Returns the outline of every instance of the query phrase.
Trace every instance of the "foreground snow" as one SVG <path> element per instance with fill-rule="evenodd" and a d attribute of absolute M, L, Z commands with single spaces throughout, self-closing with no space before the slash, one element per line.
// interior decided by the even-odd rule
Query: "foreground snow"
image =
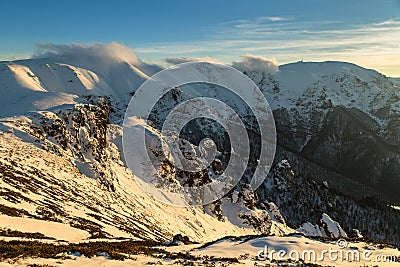
<path fill-rule="evenodd" d="M 187 245 L 167 247 L 159 247 L 170 253 L 182 252 L 179 258 L 166 257 L 161 254 L 146 255 L 131 255 L 130 258 L 122 261 L 109 259 L 108 255 L 103 254 L 90 258 L 74 253 L 68 254 L 69 259 L 52 259 L 32 258 L 18 259 L 3 261 L 0 266 L 26 266 L 30 264 L 37 264 L 55 266 L 145 266 L 149 265 L 158 266 L 182 266 L 186 265 L 195 266 L 246 266 L 265 266 L 266 263 L 270 266 L 310 266 L 309 263 L 317 264 L 317 266 L 338 266 L 342 267 L 363 266 L 400 266 L 400 262 L 395 258 L 400 256 L 399 250 L 385 246 L 375 245 L 371 243 L 340 240 L 341 244 L 334 240 L 330 241 L 325 241 L 298 236 L 290 236 L 282 237 L 270 236 L 268 237 L 260 237 L 226 238 L 208 245 Z M 272 256 L 272 261 L 267 258 Z"/>
<path fill-rule="evenodd" d="M 89 238 L 89 233 L 80 229 L 74 228 L 66 224 L 55 222 L 39 220 L 34 219 L 30 218 L 18 217 L 13 217 L 5 215 L 0 215 L 0 224 L 2 228 L 24 232 L 31 233 L 35 233 L 39 232 L 47 237 L 52 238 L 59 240 L 63 240 L 71 242 L 76 242 L 84 240 Z"/>
<path fill-rule="evenodd" d="M 247 258 L 244 262 L 250 266 L 257 262 L 261 263 L 270 262 L 269 258 L 279 261 L 286 262 L 290 259 L 303 259 L 307 263 L 314 263 L 326 266 L 359 266 L 364 264 L 368 265 L 391 266 L 400 266 L 400 262 L 384 262 L 380 262 L 382 258 L 387 258 L 386 260 L 390 261 L 391 256 L 400 256 L 399 250 L 392 248 L 379 248 L 378 246 L 363 242 L 350 242 L 340 239 L 340 241 L 324 241 L 307 238 L 302 236 L 280 237 L 273 236 L 252 239 L 247 241 L 235 241 L 227 239 L 223 240 L 204 248 L 195 250 L 190 254 L 197 255 L 206 255 L 218 257 L 234 257 Z M 308 257 L 310 251 L 315 252 L 315 256 Z M 332 251 L 332 256 L 329 256 L 329 251 Z M 278 251 L 284 251 L 286 255 L 281 252 Z M 357 260 L 358 255 L 361 260 Z M 358 253 L 353 256 L 356 251 Z"/>

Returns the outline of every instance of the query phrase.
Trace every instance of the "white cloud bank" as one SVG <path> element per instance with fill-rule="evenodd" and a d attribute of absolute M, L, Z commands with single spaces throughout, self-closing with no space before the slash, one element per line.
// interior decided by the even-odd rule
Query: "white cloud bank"
<path fill-rule="evenodd" d="M 33 58 L 44 57 L 60 57 L 69 59 L 75 61 L 90 61 L 102 59 L 102 61 L 115 62 L 126 62 L 135 65 L 140 65 L 141 62 L 132 49 L 116 42 L 105 44 L 99 43 L 83 44 L 79 43 L 67 44 L 48 44 L 38 43 L 38 51 L 34 54 Z"/>
<path fill-rule="evenodd" d="M 86 68 L 96 72 L 102 73 L 104 75 L 109 75 L 110 70 L 113 65 L 119 63 L 127 63 L 137 68 L 146 75 L 150 76 L 161 70 L 162 68 L 155 64 L 149 64 L 139 59 L 139 58 L 132 49 L 119 43 L 113 42 L 107 44 L 97 43 L 84 44 L 80 43 L 64 44 L 38 44 L 38 50 L 33 56 L 33 58 L 38 58 L 49 57 L 59 59 L 63 62 L 71 64 L 80 67 Z"/>
<path fill-rule="evenodd" d="M 279 67 L 278 63 L 275 58 L 271 59 L 271 60 L 261 56 L 250 55 L 250 54 L 242 57 L 242 61 L 234 62 L 232 64 L 233 67 L 243 72 L 244 71 L 253 71 L 269 73 L 275 73 L 278 71 L 278 67 Z"/>

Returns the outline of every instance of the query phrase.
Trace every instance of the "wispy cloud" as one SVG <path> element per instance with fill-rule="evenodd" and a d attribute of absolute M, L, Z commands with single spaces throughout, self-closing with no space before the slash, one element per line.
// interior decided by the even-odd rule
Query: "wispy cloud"
<path fill-rule="evenodd" d="M 269 17 L 262 17 L 265 19 L 273 22 L 280 21 L 290 20 L 290 18 L 281 17 L 277 16 L 271 16 Z"/>
<path fill-rule="evenodd" d="M 221 63 L 220 61 L 214 58 L 208 57 L 170 57 L 165 59 L 165 62 L 169 64 L 173 64 L 174 65 L 183 63 L 196 61 L 207 62 Z"/>
<path fill-rule="evenodd" d="M 373 24 L 377 26 L 393 25 L 400 25 L 400 21 L 395 19 L 391 19 L 381 22 Z"/>
<path fill-rule="evenodd" d="M 242 29 L 249 28 L 255 28 L 264 25 L 274 26 L 274 23 L 276 26 L 276 23 L 294 20 L 294 18 L 293 17 L 275 16 L 264 16 L 262 17 L 258 17 L 254 19 L 244 19 L 227 22 L 228 23 L 225 24 L 234 26 L 236 28 L 244 28 Z"/>

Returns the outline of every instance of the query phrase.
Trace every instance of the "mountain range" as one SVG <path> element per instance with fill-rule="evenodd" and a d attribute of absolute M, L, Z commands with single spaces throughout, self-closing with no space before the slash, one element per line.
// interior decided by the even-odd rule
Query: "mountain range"
<path fill-rule="evenodd" d="M 130 99 L 141 84 L 163 68 L 142 61 L 128 51 L 122 55 L 111 53 L 108 48 L 106 53 L 46 53 L 31 59 L 0 63 L 0 183 L 0 227 L 27 233 L 39 232 L 47 238 L 69 242 L 88 240 L 114 240 L 121 239 L 167 241 L 180 233 L 195 242 L 205 243 L 229 236 L 273 235 L 278 237 L 296 234 L 310 237 L 331 238 L 369 238 L 400 246 L 400 194 L 400 81 L 347 62 L 299 62 L 267 68 L 236 62 L 232 64 L 256 84 L 267 99 L 274 116 L 277 133 L 277 148 L 274 164 L 264 182 L 255 192 L 249 191 L 248 182 L 256 166 L 259 148 L 259 132 L 254 117 L 240 100 L 222 88 L 198 83 L 181 86 L 162 98 L 151 113 L 152 124 L 143 124 L 152 139 L 165 141 L 160 130 L 167 114 L 176 104 L 201 94 L 222 100 L 232 107 L 242 118 L 252 141 L 249 165 L 238 185 L 220 200 L 204 206 L 179 208 L 162 203 L 145 193 L 135 181 L 135 175 L 126 167 L 122 144 L 122 124 L 124 113 Z M 206 171 L 190 174 L 177 170 L 158 147 L 150 147 L 160 172 L 174 183 L 182 183 L 182 178 L 191 183 L 203 183 L 224 170 L 229 160 L 229 140 L 221 126 L 208 120 L 195 120 L 183 129 L 182 135 L 194 150 L 205 136 L 215 140 L 220 155 Z"/>

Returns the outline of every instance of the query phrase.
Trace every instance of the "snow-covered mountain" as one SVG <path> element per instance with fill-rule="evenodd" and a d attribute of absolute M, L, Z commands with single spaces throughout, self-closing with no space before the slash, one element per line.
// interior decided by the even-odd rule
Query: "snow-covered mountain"
<path fill-rule="evenodd" d="M 142 83 L 161 68 L 141 61 L 130 51 L 116 44 L 103 47 L 81 46 L 49 47 L 50 51 L 32 59 L 0 63 L 0 184 L 0 228 L 30 233 L 41 232 L 45 237 L 74 242 L 91 239 L 133 238 L 139 240 L 147 239 L 165 241 L 177 234 L 185 235 L 192 241 L 205 242 L 228 236 L 251 235 L 270 235 L 281 236 L 296 233 L 327 238 L 353 237 L 358 239 L 362 235 L 399 245 L 399 211 L 389 206 L 397 204 L 400 185 L 400 89 L 397 81 L 350 63 L 336 62 L 311 63 L 301 62 L 279 66 L 261 63 L 257 69 L 245 64 L 235 64 L 258 85 L 270 104 L 274 114 L 278 133 L 278 148 L 274 166 L 262 186 L 255 193 L 248 190 L 247 182 L 257 162 L 259 147 L 256 121 L 248 108 L 239 99 L 222 88 L 197 84 L 181 86 L 162 98 L 151 115 L 152 125 L 144 124 L 151 138 L 164 141 L 159 129 L 168 111 L 178 103 L 200 94 L 223 100 L 241 116 L 252 140 L 251 149 L 253 157 L 240 183 L 219 201 L 206 206 L 178 208 L 161 203 L 142 191 L 135 181 L 135 177 L 126 166 L 122 153 L 121 123 L 125 109 L 132 95 Z M 222 156 L 206 172 L 191 174 L 177 171 L 158 148 L 152 148 L 153 157 L 157 159 L 159 171 L 176 183 L 182 183 L 182 176 L 194 183 L 205 181 L 225 167 L 228 160 L 229 142 L 220 126 L 205 119 L 194 122 L 184 129 L 183 136 L 191 143 L 187 146 L 194 149 L 205 136 L 213 137 Z M 376 197 L 392 202 L 380 202 Z"/>
<path fill-rule="evenodd" d="M 130 99 L 130 94 L 138 88 L 142 82 L 161 69 L 158 65 L 150 65 L 140 61 L 131 50 L 121 45 L 113 43 L 109 45 L 90 46 L 88 47 L 76 45 L 67 46 L 61 54 L 45 53 L 39 58 L 0 63 L 0 92 L 3 97 L 0 101 L 1 107 L 0 111 L 1 117 L 8 117 L 31 111 L 44 110 L 66 104 L 80 103 L 80 98 L 87 95 L 108 96 L 117 103 L 114 108 L 124 108 Z"/>
<path fill-rule="evenodd" d="M 291 162 L 295 170 L 315 179 L 331 180 L 333 186 L 344 193 L 357 194 L 350 189 L 358 184 L 360 196 L 365 195 L 365 191 L 376 191 L 375 195 L 389 201 L 398 202 L 400 189 L 400 156 L 399 152 L 400 136 L 399 124 L 400 114 L 400 87 L 391 79 L 373 70 L 369 70 L 352 64 L 340 62 L 329 62 L 317 63 L 299 62 L 280 66 L 277 74 L 270 74 L 263 72 L 248 72 L 247 74 L 260 86 L 273 108 L 278 134 L 278 143 L 285 150 L 284 154 L 288 152 L 292 154 Z M 317 167 L 307 168 L 308 162 Z M 350 179 L 342 185 L 340 180 L 344 181 Z M 336 179 L 338 173 L 342 177 Z M 348 185 L 353 182 L 353 186 Z"/>

